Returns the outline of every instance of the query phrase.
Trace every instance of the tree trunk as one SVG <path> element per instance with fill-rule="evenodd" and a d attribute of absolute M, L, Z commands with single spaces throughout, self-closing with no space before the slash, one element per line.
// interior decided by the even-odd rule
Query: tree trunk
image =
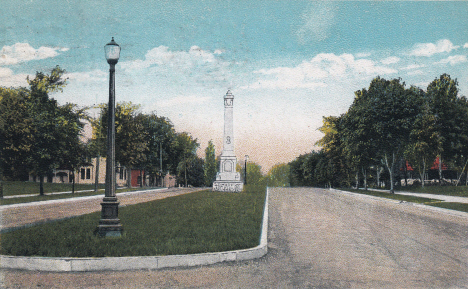
<path fill-rule="evenodd" d="M 72 194 L 74 194 L 75 190 L 75 182 L 74 171 L 72 170 L 70 170 L 70 174 L 74 175 L 73 176 L 72 183 Z"/>
<path fill-rule="evenodd" d="M 439 173 L 439 184 L 441 187 L 442 183 L 442 158 L 443 157 L 439 156 L 439 163 L 438 167 Z"/>
<path fill-rule="evenodd" d="M 130 188 L 131 186 L 131 169 L 126 169 L 127 175 L 127 187 Z"/>
<path fill-rule="evenodd" d="M 389 157 L 385 156 L 385 160 L 387 168 L 389 172 L 390 178 L 390 191 L 393 195 L 394 193 L 394 174 L 393 170 L 394 170 L 395 157 L 395 153 L 392 153 L 392 162 L 391 166 L 389 165 L 388 158 Z"/>
<path fill-rule="evenodd" d="M 405 187 L 409 186 L 408 185 L 407 174 L 407 162 L 408 161 L 404 160 L 404 171 L 405 177 L 404 175 L 405 179 Z"/>
<path fill-rule="evenodd" d="M 44 190 L 43 186 L 44 180 L 44 176 L 42 175 L 39 176 L 40 180 L 40 189 L 39 187 L 40 191 L 40 196 L 43 196 L 44 194 Z"/>
<path fill-rule="evenodd" d="M 377 178 L 376 183 L 377 181 L 377 188 L 381 188 L 380 179 L 380 172 L 381 174 L 380 169 L 380 168 L 378 165 L 376 169 Z"/>
<path fill-rule="evenodd" d="M 357 169 L 356 174 L 356 189 L 359 189 L 359 169 Z"/>
<path fill-rule="evenodd" d="M 367 170 L 363 168 L 364 185 L 364 188 L 367 192 Z"/>
<path fill-rule="evenodd" d="M 94 193 L 95 192 L 99 191 L 98 190 L 99 180 L 99 176 L 100 160 L 100 155 L 98 154 L 96 161 L 95 179 Z"/>
<path fill-rule="evenodd" d="M 423 163 L 422 172 L 420 170 L 421 182 L 422 188 L 424 188 L 425 178 L 425 171 L 426 163 L 423 159 Z"/>

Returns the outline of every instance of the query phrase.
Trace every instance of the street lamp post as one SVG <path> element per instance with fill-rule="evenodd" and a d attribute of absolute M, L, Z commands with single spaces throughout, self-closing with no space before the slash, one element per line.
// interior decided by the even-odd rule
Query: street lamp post
<path fill-rule="evenodd" d="M 247 185 L 247 163 L 249 156 L 247 155 L 245 155 L 245 159 L 244 174 L 244 185 Z"/>
<path fill-rule="evenodd" d="M 105 45 L 105 55 L 110 67 L 109 95 L 108 114 L 107 143 L 106 175 L 105 190 L 105 196 L 101 204 L 102 208 L 101 214 L 101 218 L 99 222 L 98 231 L 99 236 L 103 237 L 112 236 L 121 236 L 123 229 L 118 216 L 118 209 L 119 203 L 116 196 L 116 182 L 115 159 L 115 68 L 120 56 L 120 47 L 112 37 L 112 41 Z"/>

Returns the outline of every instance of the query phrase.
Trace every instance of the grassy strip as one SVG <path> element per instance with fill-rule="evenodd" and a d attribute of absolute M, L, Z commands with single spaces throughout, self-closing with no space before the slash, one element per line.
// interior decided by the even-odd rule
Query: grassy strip
<path fill-rule="evenodd" d="M 227 193 L 203 191 L 125 207 L 119 208 L 119 216 L 124 227 L 124 233 L 122 237 L 114 238 L 100 238 L 94 235 L 100 216 L 100 212 L 35 226 L 1 234 L 1 246 L 0 253 L 5 255 L 28 256 L 67 257 L 144 256 L 200 253 L 242 249 L 257 246 L 259 241 L 265 194 L 265 188 L 258 188 L 247 187 L 244 193 Z"/>
<path fill-rule="evenodd" d="M 440 201 L 440 200 L 411 196 L 395 194 L 388 193 L 384 192 L 367 190 L 345 189 L 340 189 L 342 190 L 351 192 L 356 193 L 380 197 L 397 200 L 416 203 L 427 203 L 436 202 Z"/>
<path fill-rule="evenodd" d="M 39 195 L 39 182 L 32 182 L 10 181 L 3 181 L 3 192 L 4 196 L 25 195 L 31 194 L 32 195 Z M 44 183 L 44 193 L 63 192 L 72 191 L 72 184 L 56 183 Z M 75 191 L 88 190 L 94 190 L 94 184 L 75 184 Z M 104 189 L 105 186 L 102 184 L 97 187 L 100 189 Z"/>
<path fill-rule="evenodd" d="M 468 204 L 464 203 L 443 202 L 438 202 L 440 203 L 432 203 L 427 205 L 443 208 L 460 211 L 464 212 L 468 212 Z"/>
<path fill-rule="evenodd" d="M 423 188 L 419 186 L 410 186 L 406 187 L 402 187 L 397 189 L 401 191 L 420 193 L 434 194 L 452 196 L 468 197 L 468 187 L 466 186 L 426 186 Z"/>
<path fill-rule="evenodd" d="M 101 195 L 104 196 L 104 190 L 100 190 L 97 192 L 92 191 L 90 192 L 82 192 L 73 194 L 69 193 L 52 195 L 47 195 L 42 196 L 36 195 L 28 197 L 23 197 L 4 199 L 0 199 L 0 205 L 6 205 L 24 203 L 41 201 L 52 200 L 81 197 L 97 195 Z M 127 188 L 117 189 L 116 193 L 126 192 L 131 191 L 137 191 L 141 190 L 158 189 L 154 188 L 146 187 L 141 188 L 137 188 Z"/>

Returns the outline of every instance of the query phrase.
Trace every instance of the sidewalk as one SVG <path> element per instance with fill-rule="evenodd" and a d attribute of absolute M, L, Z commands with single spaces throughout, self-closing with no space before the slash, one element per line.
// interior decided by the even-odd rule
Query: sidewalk
<path fill-rule="evenodd" d="M 0 206 L 0 230 L 10 229 L 53 220 L 66 218 L 90 213 L 101 210 L 101 202 L 104 195 L 94 195 L 90 196 L 62 199 L 36 202 L 6 205 Z M 121 206 L 135 204 L 193 192 L 204 189 L 205 188 L 172 188 L 170 189 L 164 188 L 142 191 L 137 191 L 118 193 L 117 196 Z"/>
<path fill-rule="evenodd" d="M 2 198 L 7 199 L 18 198 L 29 197 L 33 197 L 38 195 L 36 194 L 22 194 L 24 195 L 19 195 L 5 196 Z M 56 192 L 48 193 L 45 195 L 55 195 L 68 194 L 72 194 L 72 191 L 67 191 L 63 192 Z M 82 193 L 94 191 L 95 190 L 83 190 L 79 191 L 75 191 L 74 193 Z M 100 189 L 97 191 L 104 191 L 104 189 Z"/>
<path fill-rule="evenodd" d="M 399 191 L 395 191 L 395 194 L 413 196 L 426 198 L 435 199 L 448 202 L 464 203 L 468 203 L 468 197 L 449 196 L 445 195 L 441 195 L 422 193 L 418 193 Z M 389 192 L 389 190 L 375 189 L 368 188 L 368 190 L 383 192 Z"/>

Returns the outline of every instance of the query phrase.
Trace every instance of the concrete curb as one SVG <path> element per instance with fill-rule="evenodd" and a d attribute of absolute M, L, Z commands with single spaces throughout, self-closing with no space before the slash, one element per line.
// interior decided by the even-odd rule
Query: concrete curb
<path fill-rule="evenodd" d="M 239 261 L 255 259 L 264 256 L 267 252 L 268 216 L 268 209 L 269 189 L 267 188 L 261 231 L 260 244 L 253 248 L 231 251 L 209 253 L 182 255 L 154 256 L 126 257 L 81 258 L 40 257 L 6 256 L 0 254 L 0 268 L 9 269 L 17 269 L 37 271 L 68 272 L 98 271 L 105 270 L 117 271 L 126 270 L 157 269 L 175 267 L 186 267 L 204 265 L 209 265 L 221 262 L 230 261 Z"/>
<path fill-rule="evenodd" d="M 397 204 L 404 204 L 420 208 L 450 215 L 466 218 L 468 218 L 468 213 L 466 212 L 459 211 L 443 208 L 417 203 L 407 202 L 403 202 L 396 200 L 379 197 L 363 194 L 356 193 L 334 189 L 332 187 L 331 191 L 333 191 L 364 198 L 372 199 L 377 200 L 381 200 L 394 203 Z"/>

